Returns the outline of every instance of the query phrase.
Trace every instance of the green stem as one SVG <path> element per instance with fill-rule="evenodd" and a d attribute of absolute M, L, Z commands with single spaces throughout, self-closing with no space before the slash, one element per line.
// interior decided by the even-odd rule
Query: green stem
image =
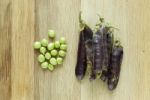
<path fill-rule="evenodd" d="M 120 40 L 118 39 L 114 41 L 114 46 L 121 47 L 122 47 L 121 44 Z"/>
<path fill-rule="evenodd" d="M 97 14 L 97 15 L 99 18 L 100 23 L 103 23 L 104 22 L 104 18 L 101 16 L 99 15 L 101 14 Z"/>
<path fill-rule="evenodd" d="M 80 10 L 79 17 L 80 31 L 81 29 L 82 31 L 85 26 L 86 25 L 84 20 L 82 20 L 82 15 L 81 17 L 82 13 Z"/>

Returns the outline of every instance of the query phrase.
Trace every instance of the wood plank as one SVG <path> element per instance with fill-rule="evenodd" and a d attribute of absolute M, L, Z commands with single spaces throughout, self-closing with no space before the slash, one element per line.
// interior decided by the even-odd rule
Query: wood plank
<path fill-rule="evenodd" d="M 33 47 L 34 37 L 34 23 L 35 25 L 34 18 L 35 17 L 34 14 L 35 14 L 34 9 L 35 9 L 34 4 L 35 4 L 34 0 L 13 0 L 12 3 L 12 42 L 11 40 L 12 46 L 12 68 L 11 72 L 12 92 L 12 96 L 11 100 L 34 100 L 34 51 Z"/>
<path fill-rule="evenodd" d="M 0 47 L 1 45 L 0 52 L 0 100 L 10 100 L 11 96 L 11 0 L 0 0 Z"/>
<path fill-rule="evenodd" d="M 111 22 L 119 28 L 120 30 L 115 32 L 116 37 L 119 37 L 124 47 L 124 53 L 125 51 L 120 80 L 117 88 L 115 91 L 111 92 L 108 91 L 106 86 L 97 81 L 93 83 L 93 96 L 92 94 L 93 99 L 92 100 L 121 100 L 119 99 L 126 100 L 149 100 L 150 96 L 149 97 L 150 92 L 148 83 L 150 82 L 150 79 L 148 78 L 150 74 L 148 66 L 149 66 L 149 61 L 150 57 L 148 56 L 150 52 L 149 53 L 150 48 L 149 44 L 150 44 L 149 40 L 150 38 L 148 27 L 150 27 L 150 25 L 147 21 L 150 19 L 150 15 L 148 12 L 150 9 L 150 4 L 149 0 L 143 0 L 145 1 L 137 0 L 111 0 L 113 1 L 107 0 L 102 0 L 101 4 L 99 0 L 89 1 L 91 0 L 80 0 L 84 2 L 81 6 L 81 8 L 82 6 L 86 16 L 85 17 L 91 26 L 93 26 L 95 22 L 95 19 L 93 19 L 95 15 L 93 14 L 99 13 L 105 17 L 107 21 Z M 83 95 L 88 98 L 89 94 L 84 92 L 84 93 L 80 95 Z M 86 86 L 83 86 L 83 91 L 87 90 Z M 84 98 L 81 100 L 85 100 L 86 99 Z"/>
<path fill-rule="evenodd" d="M 74 75 L 74 71 L 76 59 L 76 52 L 77 42 L 74 42 L 78 40 L 78 16 L 80 5 L 80 1 L 78 0 L 65 0 L 61 1 L 55 0 L 46 0 L 42 1 L 40 0 L 36 0 L 36 36 L 35 40 L 38 40 L 44 38 L 42 37 L 47 38 L 47 33 L 48 29 L 52 29 L 56 30 L 57 33 L 56 40 L 63 36 L 66 37 L 68 44 L 69 48 L 68 51 L 67 56 L 63 65 L 64 66 L 60 66 L 53 71 L 52 73 L 48 71 L 43 71 L 40 67 L 40 66 L 37 62 L 37 60 L 35 60 L 36 65 L 35 66 L 35 87 L 36 85 L 35 92 L 35 96 L 36 100 L 49 100 L 47 99 L 54 100 L 80 100 L 80 83 L 76 81 L 76 79 Z"/>

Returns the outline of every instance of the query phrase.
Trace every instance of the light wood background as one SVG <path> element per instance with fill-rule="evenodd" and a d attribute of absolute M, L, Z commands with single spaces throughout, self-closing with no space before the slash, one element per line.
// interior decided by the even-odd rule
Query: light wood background
<path fill-rule="evenodd" d="M 0 0 L 0 100 L 150 100 L 150 0 Z M 76 62 L 76 58 L 78 39 L 78 31 L 79 27 L 78 22 L 78 15 L 80 10 L 83 11 L 83 18 L 93 27 L 98 19 L 96 15 L 98 13 L 104 16 L 106 20 L 113 23 L 113 25 L 117 26 L 120 30 L 115 33 L 118 38 L 119 36 L 124 48 L 124 56 L 120 79 L 118 86 L 116 90 L 112 92 L 108 91 L 107 87 L 104 83 L 99 80 L 90 83 L 87 76 L 82 82 L 77 81 L 75 77 L 74 72 Z M 47 38 L 47 33 L 48 29 L 52 29 L 56 30 L 57 34 L 57 39 L 62 36 L 66 37 L 69 45 L 67 56 L 63 65 L 55 70 L 54 72 L 42 71 L 37 61 L 37 55 L 32 47 L 34 41 L 39 40 L 43 38 Z"/>

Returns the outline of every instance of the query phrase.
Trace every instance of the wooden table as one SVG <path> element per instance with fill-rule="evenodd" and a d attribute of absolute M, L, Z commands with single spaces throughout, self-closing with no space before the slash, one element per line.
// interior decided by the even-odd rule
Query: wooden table
<path fill-rule="evenodd" d="M 150 0 L 0 0 L 0 100 L 150 100 L 150 21 Z M 83 13 L 83 17 L 88 23 L 92 28 L 98 20 L 98 16 L 96 14 L 98 13 L 104 16 L 106 20 L 110 22 L 121 30 L 115 32 L 116 36 L 120 38 L 124 47 L 124 56 L 120 79 L 118 86 L 116 90 L 112 92 L 108 91 L 106 84 L 98 80 L 91 82 L 90 83 L 87 76 L 82 82 L 77 81 L 74 72 L 76 61 L 77 48 L 78 40 L 78 32 L 79 28 L 78 21 L 78 16 L 80 9 Z M 68 51 L 67 56 L 63 65 L 58 68 L 52 73 L 48 71 L 43 71 L 37 61 L 37 55 L 32 47 L 34 42 L 43 38 L 47 38 L 47 33 L 48 29 L 52 29 L 56 30 L 57 34 L 56 40 L 63 36 L 67 37 L 68 44 Z"/>

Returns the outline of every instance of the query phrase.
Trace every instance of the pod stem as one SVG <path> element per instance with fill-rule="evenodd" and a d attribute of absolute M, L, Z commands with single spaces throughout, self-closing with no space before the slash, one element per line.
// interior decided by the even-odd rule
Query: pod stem
<path fill-rule="evenodd" d="M 114 46 L 121 47 L 122 47 L 120 40 L 121 39 L 116 39 L 114 42 Z"/>
<path fill-rule="evenodd" d="M 98 18 L 99 16 L 99 21 L 100 23 L 104 23 L 105 20 L 104 19 L 100 14 L 97 14 Z"/>
<path fill-rule="evenodd" d="M 115 27 L 110 23 L 106 23 L 106 28 L 108 28 L 108 30 L 114 31 L 115 30 L 119 30 L 119 28 Z"/>
<path fill-rule="evenodd" d="M 101 15 L 97 14 L 97 15 L 99 18 L 99 19 L 95 26 L 93 30 L 95 33 L 101 26 L 102 28 L 102 24 L 104 24 L 104 19 Z"/>
<path fill-rule="evenodd" d="M 80 31 L 83 30 L 86 24 L 84 20 L 82 20 L 82 12 L 80 10 L 79 17 L 79 21 L 80 27 Z"/>

